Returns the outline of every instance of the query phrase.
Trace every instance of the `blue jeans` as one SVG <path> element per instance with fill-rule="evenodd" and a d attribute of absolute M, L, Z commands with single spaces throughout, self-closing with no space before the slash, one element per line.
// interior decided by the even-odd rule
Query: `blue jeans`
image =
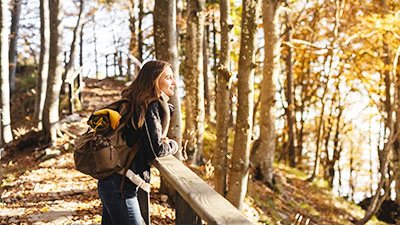
<path fill-rule="evenodd" d="M 128 180 L 125 181 L 125 185 L 123 190 L 125 199 L 123 199 L 120 191 L 121 175 L 117 174 L 114 174 L 110 176 L 98 181 L 98 193 L 103 204 L 102 213 L 102 225 L 109 224 L 115 225 L 119 224 L 128 225 L 142 225 L 142 219 L 139 205 L 137 195 L 137 187 Z"/>

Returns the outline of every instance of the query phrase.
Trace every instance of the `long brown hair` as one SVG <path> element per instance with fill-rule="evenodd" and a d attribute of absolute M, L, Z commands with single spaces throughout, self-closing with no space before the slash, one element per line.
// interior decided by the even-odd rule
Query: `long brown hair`
<path fill-rule="evenodd" d="M 145 118 L 145 114 L 147 110 L 149 103 L 155 100 L 159 99 L 161 92 L 158 85 L 158 81 L 163 73 L 164 73 L 167 67 L 171 67 L 171 65 L 167 62 L 159 60 L 153 60 L 145 63 L 141 69 L 136 79 L 132 83 L 129 87 L 125 88 L 122 92 L 122 98 L 128 98 L 131 102 L 131 109 L 129 115 L 130 116 L 134 115 L 132 114 L 138 115 L 137 125 L 139 128 L 143 126 Z M 136 127 L 135 122 L 132 126 Z"/>

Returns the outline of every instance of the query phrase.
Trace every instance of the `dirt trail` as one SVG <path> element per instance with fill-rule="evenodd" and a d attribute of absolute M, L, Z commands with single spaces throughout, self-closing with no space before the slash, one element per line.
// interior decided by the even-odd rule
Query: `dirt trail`
<path fill-rule="evenodd" d="M 101 220 L 101 203 L 97 194 L 97 180 L 78 172 L 74 168 L 71 146 L 74 140 L 70 135 L 66 135 L 56 142 L 56 146 L 51 148 L 29 148 L 8 153 L 2 162 L 2 181 L 1 196 L 3 201 L 0 205 L 0 224 L 99 224 Z M 86 85 L 83 94 L 84 104 L 84 110 L 65 119 L 61 126 L 63 130 L 73 135 L 80 135 L 86 128 L 86 122 L 89 112 L 118 98 L 120 92 L 124 86 L 119 82 L 109 78 L 103 80 L 85 79 Z M 159 182 L 158 171 L 152 168 L 152 183 L 151 210 L 152 224 L 172 224 L 174 220 L 174 211 L 167 202 L 161 202 L 158 190 Z"/>

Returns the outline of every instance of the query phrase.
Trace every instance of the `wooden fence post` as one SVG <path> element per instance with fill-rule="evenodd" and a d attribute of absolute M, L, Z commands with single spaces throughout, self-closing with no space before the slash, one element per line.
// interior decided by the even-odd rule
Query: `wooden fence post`
<path fill-rule="evenodd" d="M 203 224 L 201 219 L 197 214 L 190 206 L 179 194 L 180 193 L 176 193 L 175 206 L 176 219 L 175 222 L 176 225 L 186 225 L 188 224 L 199 225 Z"/>
<path fill-rule="evenodd" d="M 73 114 L 74 112 L 74 101 L 73 103 L 74 97 L 73 99 L 74 85 L 73 87 L 74 82 L 73 81 L 69 83 L 68 82 L 69 94 L 69 110 L 70 114 Z"/>

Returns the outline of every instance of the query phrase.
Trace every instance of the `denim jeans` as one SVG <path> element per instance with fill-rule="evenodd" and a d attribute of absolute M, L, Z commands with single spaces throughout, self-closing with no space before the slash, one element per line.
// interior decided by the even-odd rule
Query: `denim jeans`
<path fill-rule="evenodd" d="M 125 181 L 125 185 L 123 190 L 125 198 L 123 200 L 120 190 L 121 176 L 118 174 L 114 174 L 110 176 L 105 178 L 98 181 L 98 193 L 103 204 L 102 213 L 102 225 L 109 224 L 115 225 L 119 224 L 128 225 L 142 225 L 142 219 L 139 205 L 137 195 L 137 187 L 128 180 Z"/>

